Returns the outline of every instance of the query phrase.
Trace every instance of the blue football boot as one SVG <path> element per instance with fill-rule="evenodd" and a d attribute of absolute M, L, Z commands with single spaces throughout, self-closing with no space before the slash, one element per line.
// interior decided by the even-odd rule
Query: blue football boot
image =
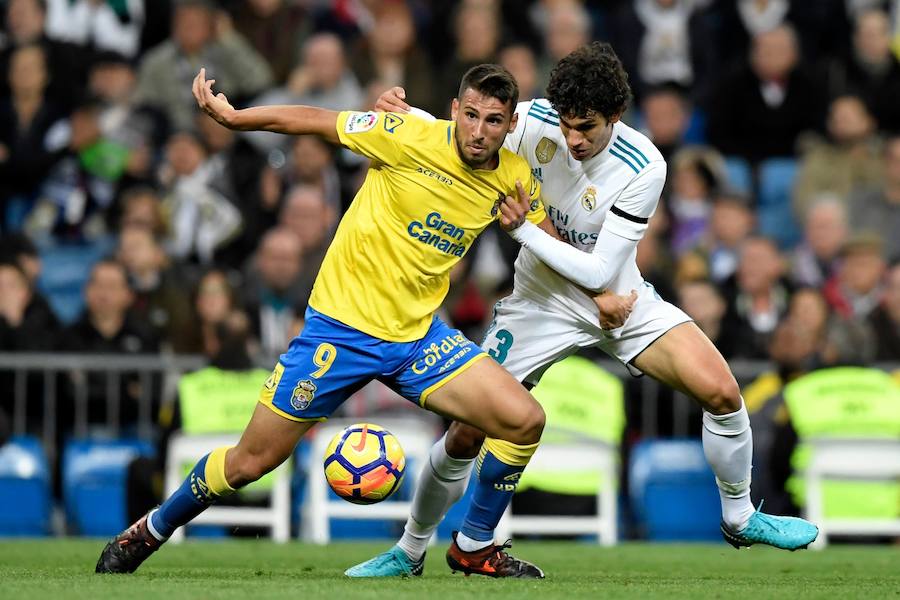
<path fill-rule="evenodd" d="M 347 569 L 344 574 L 350 577 L 398 577 L 421 576 L 424 569 L 424 555 L 417 561 L 412 561 L 402 549 L 395 545 L 387 551 L 369 560 Z"/>
<path fill-rule="evenodd" d="M 801 518 L 771 515 L 763 513 L 758 509 L 750 518 L 746 526 L 739 532 L 732 531 L 723 521 L 720 526 L 724 539 L 735 548 L 748 547 L 758 543 L 792 551 L 805 548 L 817 538 L 819 531 L 817 526 Z"/>

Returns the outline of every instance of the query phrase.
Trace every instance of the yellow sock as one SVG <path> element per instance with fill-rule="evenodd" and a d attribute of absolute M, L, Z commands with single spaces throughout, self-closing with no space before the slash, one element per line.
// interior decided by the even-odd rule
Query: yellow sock
<path fill-rule="evenodd" d="M 228 495 L 236 491 L 228 483 L 225 474 L 225 458 L 227 451 L 232 447 L 220 447 L 211 452 L 207 460 L 204 473 L 207 486 L 212 494 L 219 497 Z"/>

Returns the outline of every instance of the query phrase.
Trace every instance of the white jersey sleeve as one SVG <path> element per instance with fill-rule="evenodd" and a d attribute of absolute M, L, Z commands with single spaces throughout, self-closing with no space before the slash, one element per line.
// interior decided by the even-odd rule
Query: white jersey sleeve
<path fill-rule="evenodd" d="M 637 241 L 641 239 L 648 226 L 649 219 L 654 213 L 658 204 L 666 179 L 666 165 L 664 161 L 654 161 L 639 173 L 626 187 L 610 208 L 603 225 L 603 230 L 608 231 L 624 238 Z"/>
<path fill-rule="evenodd" d="M 633 253 L 637 245 L 637 241 L 620 236 L 604 228 L 600 231 L 593 251 L 589 253 L 578 249 L 560 240 L 554 238 L 532 223 L 526 221 L 523 225 L 510 232 L 511 236 L 531 251 L 544 263 L 562 276 L 581 287 L 596 291 L 605 290 L 618 275 L 626 261 Z"/>

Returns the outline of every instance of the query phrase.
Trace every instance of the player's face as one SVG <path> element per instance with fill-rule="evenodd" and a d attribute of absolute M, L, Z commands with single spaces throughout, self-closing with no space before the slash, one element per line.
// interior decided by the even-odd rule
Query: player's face
<path fill-rule="evenodd" d="M 451 108 L 451 115 L 456 124 L 455 136 L 458 152 L 465 163 L 475 169 L 494 169 L 498 161 L 497 156 L 507 134 L 515 129 L 516 115 L 509 104 L 471 89 L 467 89 L 461 99 L 454 99 Z"/>
<path fill-rule="evenodd" d="M 568 116 L 564 117 L 560 114 L 560 128 L 566 139 L 568 150 L 574 159 L 580 161 L 590 159 L 604 149 L 610 140 L 614 123 L 619 120 L 619 115 L 613 115 L 608 121 L 603 115 L 592 115 L 585 117 Z"/>

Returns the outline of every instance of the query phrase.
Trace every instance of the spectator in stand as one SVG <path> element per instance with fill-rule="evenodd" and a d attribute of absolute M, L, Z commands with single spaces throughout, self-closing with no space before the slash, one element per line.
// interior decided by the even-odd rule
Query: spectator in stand
<path fill-rule="evenodd" d="M 684 143 L 684 137 L 690 123 L 691 110 L 690 105 L 684 93 L 677 85 L 665 85 L 650 89 L 643 96 L 640 106 L 643 118 L 644 132 L 651 140 L 667 162 Z"/>
<path fill-rule="evenodd" d="M 236 3 L 234 14 L 234 25 L 237 30 L 269 64 L 276 84 L 281 85 L 286 83 L 291 71 L 300 59 L 302 46 L 312 31 L 312 21 L 306 9 L 298 3 L 285 0 L 249 0 Z"/>
<path fill-rule="evenodd" d="M 228 275 L 220 269 L 210 269 L 201 276 L 192 294 L 192 318 L 188 327 L 179 343 L 175 350 L 182 353 L 211 355 L 216 352 L 218 345 L 216 330 L 227 317 L 239 308 L 236 290 Z"/>
<path fill-rule="evenodd" d="M 722 186 L 724 179 L 724 160 L 713 148 L 687 147 L 682 149 L 673 157 L 672 164 L 671 187 L 665 204 L 671 219 L 670 230 L 670 244 L 675 254 L 680 255 L 696 249 L 706 241 L 714 196 Z"/>
<path fill-rule="evenodd" d="M 141 33 L 144 22 L 144 0 L 46 0 L 47 8 L 46 32 L 50 37 L 93 49 L 114 51 L 134 59 L 140 48 Z"/>
<path fill-rule="evenodd" d="M 208 161 L 207 151 L 199 139 L 191 133 L 183 132 L 172 135 L 166 147 L 166 160 L 160 171 L 160 178 L 165 190 L 165 206 L 171 220 L 170 224 L 169 253 L 177 260 L 210 264 L 213 260 L 215 252 L 239 234 L 242 225 L 240 212 L 228 197 L 230 191 L 222 171 L 223 165 Z"/>
<path fill-rule="evenodd" d="M 25 323 L 40 323 L 39 327 L 43 328 L 55 335 L 62 328 L 54 311 L 45 296 L 37 289 L 42 269 L 42 262 L 36 246 L 25 234 L 11 234 L 0 238 L 0 262 L 15 264 L 26 275 L 29 292 L 29 298 L 25 311 Z M 54 347 L 56 341 L 54 337 L 54 343 L 46 346 L 42 345 L 41 349 L 50 349 Z M 39 334 L 34 340 L 43 339 Z"/>
<path fill-rule="evenodd" d="M 550 72 L 559 61 L 576 49 L 592 41 L 592 25 L 590 16 L 582 3 L 575 0 L 560 0 L 560 1 L 543 3 L 541 14 L 539 18 L 543 32 L 544 52 L 539 70 L 541 77 L 541 90 L 549 80 Z"/>
<path fill-rule="evenodd" d="M 150 230 L 156 239 L 165 239 L 168 233 L 168 224 L 164 212 L 162 200 L 159 195 L 153 188 L 145 186 L 137 186 L 124 191 L 119 198 L 120 211 L 118 228 L 121 229 L 127 226 L 135 225 L 144 227 Z"/>
<path fill-rule="evenodd" d="M 46 310 L 50 311 L 49 305 L 44 298 L 36 288 L 42 271 L 42 262 L 36 246 L 26 235 L 19 233 L 0 236 L 0 262 L 13 262 L 19 265 L 28 278 L 32 291 L 32 299 L 39 301 Z"/>
<path fill-rule="evenodd" d="M 733 278 L 726 283 L 728 306 L 724 327 L 734 339 L 734 357 L 753 359 L 762 359 L 766 357 L 771 336 L 777 324 L 788 308 L 789 290 L 781 278 L 784 270 L 783 260 L 774 242 L 765 237 L 750 237 L 742 244 L 738 268 Z"/>
<path fill-rule="evenodd" d="M 847 213 L 844 202 L 833 194 L 826 193 L 818 195 L 811 204 L 805 218 L 803 239 L 793 251 L 790 279 L 793 283 L 800 286 L 820 287 L 837 272 L 840 252 L 846 241 L 848 233 Z"/>
<path fill-rule="evenodd" d="M 878 233 L 885 243 L 885 257 L 891 261 L 900 260 L 900 190 L 900 135 L 888 139 L 884 145 L 884 180 L 880 186 L 858 189 L 851 193 L 848 203 L 848 210 L 851 216 L 851 227 L 854 232 L 869 231 Z"/>
<path fill-rule="evenodd" d="M 354 74 L 348 67 L 343 44 L 338 36 L 332 33 L 318 33 L 307 40 L 303 48 L 302 61 L 292 72 L 286 85 L 267 91 L 253 101 L 255 105 L 301 104 L 335 110 L 358 109 L 363 107 L 365 95 Z M 268 132 L 255 131 L 242 133 L 263 155 L 281 155 L 288 148 L 290 137 Z"/>
<path fill-rule="evenodd" d="M 858 94 L 863 98 L 881 129 L 894 133 L 900 132 L 900 104 L 896 100 L 900 95 L 900 62 L 891 50 L 891 29 L 888 14 L 876 7 L 859 14 L 854 24 L 853 43 L 849 57 L 832 60 L 826 74 L 830 94 L 834 96 L 847 93 Z"/>
<path fill-rule="evenodd" d="M 714 199 L 708 230 L 708 238 L 704 244 L 707 250 L 711 281 L 719 284 L 731 277 L 737 269 L 741 245 L 751 234 L 755 225 L 755 216 L 746 198 L 738 194 L 724 191 L 717 194 Z"/>
<path fill-rule="evenodd" d="M 10 353 L 33 352 L 47 352 L 56 349 L 61 327 L 51 310 L 36 293 L 28 276 L 21 266 L 9 256 L 0 255 L 0 352 Z M 10 420 L 8 416 L 14 414 L 14 401 L 16 397 L 16 377 L 12 371 L 0 371 L 0 446 L 9 432 Z M 40 373 L 31 373 L 25 377 L 24 398 L 42 398 L 45 383 Z M 33 408 L 25 410 L 29 428 L 39 427 L 41 423 L 40 411 Z"/>
<path fill-rule="evenodd" d="M 391 87 L 400 86 L 404 88 L 409 97 L 415 99 L 416 106 L 434 114 L 441 111 L 442 105 L 435 102 L 434 92 L 433 69 L 426 55 L 416 42 L 416 29 L 410 9 L 405 2 L 395 0 L 377 4 L 374 13 L 374 22 L 355 46 L 351 59 L 354 72 L 362 85 L 367 86 L 374 82 L 381 88 L 379 94 Z"/>
<path fill-rule="evenodd" d="M 63 120 L 66 114 L 47 94 L 48 77 L 45 50 L 38 44 L 19 46 L 11 53 L 9 70 L 10 96 L 0 97 L 0 229 L 19 230 L 33 205 L 41 185 L 53 166 L 60 159 L 60 152 L 65 146 Z"/>
<path fill-rule="evenodd" d="M 246 270 L 245 304 L 263 353 L 268 356 L 274 356 L 281 352 L 302 327 L 302 321 L 310 291 L 302 279 L 303 258 L 301 241 L 294 232 L 280 225 L 266 233 L 260 242 L 259 247 L 252 261 L 252 266 Z"/>
<path fill-rule="evenodd" d="M 437 96 L 434 100 L 437 110 L 435 117 L 444 118 L 449 116 L 451 100 L 457 96 L 461 76 L 472 67 L 482 63 L 495 63 L 501 34 L 501 26 L 497 9 L 489 3 L 464 3 L 459 8 L 453 22 L 456 42 L 455 51 L 448 61 L 436 71 L 439 75 L 436 87 Z"/>
<path fill-rule="evenodd" d="M 694 321 L 703 332 L 716 346 L 726 359 L 731 357 L 734 350 L 733 346 L 734 340 L 723 327 L 723 320 L 727 307 L 725 301 L 716 285 L 708 280 L 699 279 L 683 282 L 678 288 L 678 306 L 684 310 Z"/>
<path fill-rule="evenodd" d="M 342 182 L 335 164 L 334 151 L 332 147 L 317 136 L 304 135 L 298 136 L 294 139 L 287 169 L 284 171 L 283 183 L 286 188 L 294 186 L 310 186 L 318 189 L 332 210 L 342 213 L 344 205 L 342 197 Z"/>
<path fill-rule="evenodd" d="M 539 77 L 537 69 L 537 59 L 533 50 L 524 43 L 514 43 L 503 47 L 500 51 L 498 57 L 498 62 L 513 75 L 520 89 L 520 100 L 544 97 L 544 92 L 539 83 Z"/>
<path fill-rule="evenodd" d="M 844 198 L 855 188 L 873 186 L 881 181 L 883 172 L 881 145 L 876 135 L 877 125 L 860 98 L 856 96 L 846 95 L 834 99 L 830 106 L 827 123 L 828 141 L 823 141 L 811 147 L 802 157 L 793 194 L 794 213 L 802 220 L 813 198 L 821 192 L 830 192 Z"/>
<path fill-rule="evenodd" d="M 25 226 L 32 237 L 80 242 L 100 240 L 108 234 L 109 211 L 116 196 L 119 181 L 132 169 L 139 172 L 146 170 L 149 157 L 144 154 L 135 154 L 127 147 L 104 137 L 100 125 L 101 106 L 95 102 L 85 102 L 74 111 L 69 120 L 71 132 L 66 151 L 48 175 L 41 188 L 38 203 L 29 216 Z"/>
<path fill-rule="evenodd" d="M 882 281 L 886 271 L 886 264 L 883 254 L 883 242 L 879 235 L 866 232 L 852 235 L 845 243 L 841 252 L 841 262 L 836 274 L 825 283 L 823 292 L 834 312 L 846 320 L 865 321 L 881 301 Z"/>
<path fill-rule="evenodd" d="M 804 72 L 800 65 L 796 35 L 793 29 L 785 24 L 754 37 L 750 60 L 735 72 L 721 79 L 710 104 L 707 138 L 723 154 L 741 156 L 754 163 L 773 157 L 793 156 L 797 139 L 801 133 L 818 129 L 822 123 L 821 94 L 815 81 Z"/>
<path fill-rule="evenodd" d="M 301 186 L 290 189 L 279 215 L 279 224 L 295 233 L 301 243 L 302 266 L 301 283 L 300 287 L 307 294 L 311 292 L 314 281 L 334 233 L 337 220 L 337 215 L 318 189 L 310 186 Z"/>
<path fill-rule="evenodd" d="M 233 131 L 223 127 L 207 115 L 197 113 L 197 127 L 203 144 L 209 155 L 206 162 L 213 174 L 211 183 L 239 209 L 242 223 L 239 233 L 227 240 L 215 250 L 216 263 L 239 269 L 246 257 L 251 254 L 263 232 L 270 226 L 268 203 L 262 199 L 265 191 L 262 179 L 271 170 L 264 159 L 246 139 L 235 135 Z"/>
<path fill-rule="evenodd" d="M 45 0 L 8 0 L 5 5 L 6 9 L 6 44 L 0 46 L 0 98 L 10 94 L 8 83 L 11 56 L 18 48 L 36 44 L 44 50 L 45 68 L 48 74 L 48 94 L 62 107 L 67 108 L 80 99 L 83 91 L 90 60 L 89 52 L 78 46 L 46 37 L 45 29 L 47 9 Z"/>
<path fill-rule="evenodd" d="M 877 346 L 876 360 L 883 361 L 897 362 L 900 358 L 900 263 L 894 263 L 888 270 L 885 280 L 884 292 L 881 304 L 869 317 L 869 321 L 875 334 Z"/>
<path fill-rule="evenodd" d="M 85 288 L 86 309 L 78 321 L 66 329 L 62 337 L 61 350 L 68 352 L 128 355 L 159 352 L 159 344 L 151 328 L 136 318 L 130 311 L 134 297 L 128 285 L 127 274 L 123 265 L 111 259 L 98 261 L 92 268 L 90 278 Z M 138 403 L 141 397 L 153 396 L 153 390 L 142 389 L 138 374 L 125 374 L 121 379 L 119 414 L 123 424 L 133 423 L 138 414 Z M 88 406 L 88 421 L 94 423 L 103 422 L 111 416 L 100 417 L 106 412 L 109 387 L 106 374 L 90 372 L 87 376 Z M 61 418 L 66 419 L 68 415 L 61 411 Z"/>
<path fill-rule="evenodd" d="M 177 131 L 193 128 L 197 106 L 189 92 L 193 77 L 200 67 L 205 67 L 209 76 L 221 80 L 218 89 L 227 95 L 232 103 L 240 104 L 241 100 L 255 97 L 272 83 L 272 77 L 268 65 L 239 34 L 229 28 L 225 19 L 216 19 L 216 9 L 213 0 L 180 0 L 175 8 L 172 23 L 172 35 L 170 39 L 149 51 L 144 57 L 140 67 L 136 100 L 162 110 Z"/>
<path fill-rule="evenodd" d="M 694 101 L 703 105 L 707 99 L 715 70 L 716 54 L 706 22 L 698 11 L 694 0 L 636 0 L 632 2 L 623 3 L 614 18 L 611 30 L 614 34 L 612 42 L 626 70 L 631 76 L 631 84 L 638 102 L 649 88 L 668 83 L 674 83 L 690 91 Z"/>
<path fill-rule="evenodd" d="M 718 22 L 715 47 L 720 54 L 722 64 L 727 65 L 744 60 L 755 36 L 772 30 L 787 23 L 791 4 L 790 0 L 729 0 L 712 3 L 710 10 L 713 20 Z"/>
<path fill-rule="evenodd" d="M 60 330 L 60 324 L 48 306 L 35 292 L 27 274 L 18 263 L 0 257 L 0 352 L 27 351 L 49 351 L 56 347 Z"/>
<path fill-rule="evenodd" d="M 331 109 L 362 108 L 364 94 L 356 77 L 347 65 L 347 60 L 343 44 L 336 35 L 329 33 L 320 33 L 311 37 L 303 47 L 303 60 L 292 72 L 287 85 L 287 90 L 297 103 Z"/>
<path fill-rule="evenodd" d="M 136 318 L 153 327 L 156 337 L 170 349 L 181 350 L 185 345 L 183 338 L 191 319 L 189 302 L 183 291 L 183 286 L 176 273 L 169 264 L 169 259 L 150 229 L 139 225 L 126 225 L 119 231 L 117 258 L 126 269 L 131 290 L 134 296 L 132 311 Z"/>
<path fill-rule="evenodd" d="M 139 172 L 140 179 L 149 180 L 153 154 L 157 148 L 163 145 L 168 135 L 168 123 L 164 114 L 160 111 L 149 106 L 139 104 L 136 100 L 135 91 L 137 76 L 133 62 L 120 54 L 105 51 L 97 56 L 90 70 L 88 82 L 88 89 L 92 97 L 101 103 L 100 128 L 104 138 L 119 143 L 128 148 L 134 153 L 141 155 L 146 167 Z"/>

